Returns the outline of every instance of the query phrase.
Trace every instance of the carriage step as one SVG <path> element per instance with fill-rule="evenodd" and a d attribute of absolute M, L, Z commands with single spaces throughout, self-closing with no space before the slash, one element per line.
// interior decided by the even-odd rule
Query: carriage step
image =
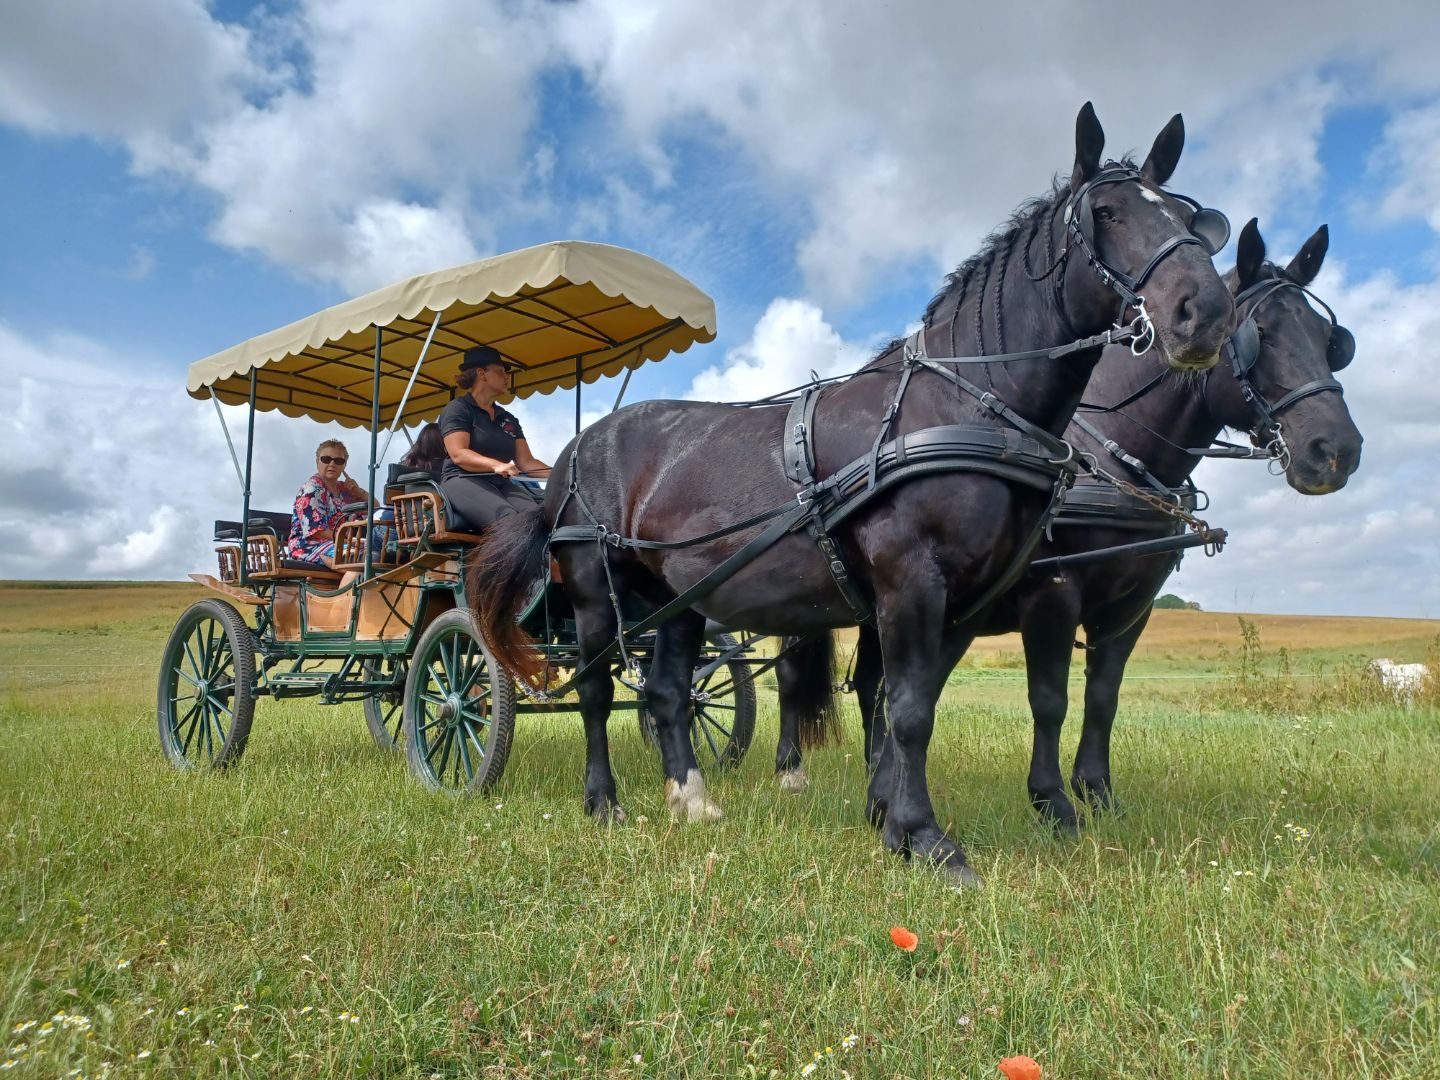
<path fill-rule="evenodd" d="M 269 675 L 268 681 L 275 695 L 279 697 L 291 694 L 298 696 L 323 692 L 337 673 L 333 672 L 282 672 Z"/>

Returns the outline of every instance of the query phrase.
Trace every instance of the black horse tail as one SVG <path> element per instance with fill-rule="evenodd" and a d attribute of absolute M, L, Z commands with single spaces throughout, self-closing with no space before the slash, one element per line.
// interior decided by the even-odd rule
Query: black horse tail
<path fill-rule="evenodd" d="M 549 532 L 541 507 L 504 516 L 489 527 L 471 554 L 467 576 L 467 596 L 474 620 L 497 663 L 513 676 L 535 686 L 545 666 L 532 638 L 518 625 L 521 608 L 542 574 L 548 574 L 545 555 Z"/>
<path fill-rule="evenodd" d="M 790 650 L 790 658 L 795 675 L 790 702 L 797 714 L 797 731 L 800 747 L 806 749 L 822 747 L 830 743 L 839 743 L 841 738 L 841 720 L 835 687 L 835 640 L 833 631 L 825 631 L 805 637 Z"/>

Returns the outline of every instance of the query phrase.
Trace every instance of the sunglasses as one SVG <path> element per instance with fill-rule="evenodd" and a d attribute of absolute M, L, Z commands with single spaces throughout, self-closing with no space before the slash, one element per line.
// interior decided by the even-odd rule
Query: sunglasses
<path fill-rule="evenodd" d="M 318 460 L 323 464 L 329 465 L 334 464 L 344 465 L 348 462 L 348 457 L 343 457 L 324 455 L 319 455 Z"/>

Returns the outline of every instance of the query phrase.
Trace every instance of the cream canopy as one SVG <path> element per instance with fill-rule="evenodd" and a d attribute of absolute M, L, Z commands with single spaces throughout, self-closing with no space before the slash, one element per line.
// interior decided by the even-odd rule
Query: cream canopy
<path fill-rule="evenodd" d="M 460 354 L 477 343 L 494 347 L 514 366 L 513 395 L 523 398 L 611 375 L 716 338 L 715 303 L 686 279 L 649 257 L 616 246 L 561 240 L 399 282 L 265 334 L 190 365 L 186 388 L 192 397 L 239 405 L 249 401 L 250 371 L 257 371 L 257 408 L 353 427 L 371 426 L 377 327 L 381 330 L 380 425 L 390 427 L 437 311 L 442 317 L 404 409 L 404 425 L 435 418 L 451 398 Z"/>

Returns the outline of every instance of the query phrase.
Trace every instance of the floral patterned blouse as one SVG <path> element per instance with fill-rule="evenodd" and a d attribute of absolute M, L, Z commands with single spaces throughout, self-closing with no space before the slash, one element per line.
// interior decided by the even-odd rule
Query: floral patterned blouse
<path fill-rule="evenodd" d="M 334 533 L 349 517 L 342 508 L 354 497 L 329 489 L 317 473 L 309 478 L 302 486 L 294 502 L 291 527 L 285 550 L 285 557 L 300 560 L 321 562 L 321 555 L 333 554 Z M 312 533 L 327 529 L 331 535 L 327 539 L 313 538 Z"/>

